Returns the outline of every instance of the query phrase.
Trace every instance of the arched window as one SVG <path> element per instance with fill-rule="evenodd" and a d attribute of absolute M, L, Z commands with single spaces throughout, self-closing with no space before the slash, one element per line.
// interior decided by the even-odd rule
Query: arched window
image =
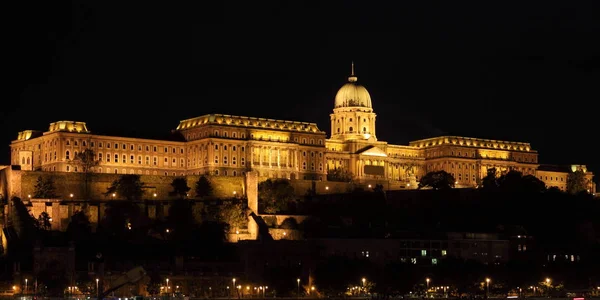
<path fill-rule="evenodd" d="M 349 132 L 353 132 L 353 127 L 349 127 Z"/>
<path fill-rule="evenodd" d="M 66 157 L 66 159 L 70 159 L 70 151 L 67 150 L 66 153 L 65 159 Z"/>
<path fill-rule="evenodd" d="M 366 132 L 367 131 L 366 127 L 363 127 L 363 132 Z"/>

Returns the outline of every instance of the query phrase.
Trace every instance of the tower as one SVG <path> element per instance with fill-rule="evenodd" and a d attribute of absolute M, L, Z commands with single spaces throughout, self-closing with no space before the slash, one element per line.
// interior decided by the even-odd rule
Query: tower
<path fill-rule="evenodd" d="M 354 70 L 354 63 L 352 63 L 351 72 L 347 83 L 342 86 L 338 91 L 335 97 L 335 102 L 333 112 L 330 116 L 331 122 L 331 139 L 343 141 L 352 140 L 360 140 L 372 142 L 377 141 L 375 129 L 376 114 L 373 112 L 371 98 L 366 88 L 357 83 L 357 77 Z"/>

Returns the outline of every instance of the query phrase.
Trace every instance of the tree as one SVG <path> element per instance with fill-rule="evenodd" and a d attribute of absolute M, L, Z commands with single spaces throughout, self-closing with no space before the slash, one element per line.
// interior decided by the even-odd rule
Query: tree
<path fill-rule="evenodd" d="M 234 202 L 222 204 L 219 208 L 218 216 L 220 221 L 227 223 L 231 229 L 237 229 L 241 228 L 246 227 L 248 223 L 247 208 L 245 205 L 239 202 L 235 203 Z"/>
<path fill-rule="evenodd" d="M 202 175 L 198 180 L 195 187 L 195 192 L 197 197 L 207 197 L 212 196 L 213 190 L 213 189 L 212 185 L 210 181 L 206 176 Z"/>
<path fill-rule="evenodd" d="M 13 225 L 20 239 L 31 243 L 37 234 L 38 223 L 36 218 L 32 216 L 23 202 L 17 197 L 12 197 L 13 209 L 13 213 L 11 213 Z"/>
<path fill-rule="evenodd" d="M 169 192 L 170 197 L 171 196 L 178 196 L 181 198 L 185 198 L 188 194 L 189 190 L 191 189 L 187 184 L 187 180 L 183 177 L 174 178 L 171 184 L 173 191 Z"/>
<path fill-rule="evenodd" d="M 34 198 L 43 199 L 57 198 L 57 196 L 55 192 L 56 190 L 52 177 L 48 177 L 44 179 L 42 176 L 39 176 L 34 187 Z"/>
<path fill-rule="evenodd" d="M 497 178 L 496 174 L 497 172 L 496 168 L 489 168 L 486 175 L 481 181 L 481 188 L 485 189 L 486 190 L 494 190 L 498 187 Z"/>
<path fill-rule="evenodd" d="M 40 228 L 44 230 L 49 230 L 51 227 L 51 219 L 48 213 L 46 212 L 42 212 L 38 217 L 38 228 Z"/>
<path fill-rule="evenodd" d="M 424 187 L 430 187 L 435 190 L 449 189 L 454 187 L 455 181 L 454 177 L 450 174 L 442 170 L 442 171 L 429 172 L 424 176 L 420 180 L 418 187 L 420 189 Z"/>
<path fill-rule="evenodd" d="M 511 170 L 505 174 L 501 176 L 497 179 L 497 184 L 499 189 L 505 192 L 518 193 L 537 193 L 545 191 L 546 189 L 545 183 L 540 180 L 536 177 L 532 175 L 527 175 L 523 176 L 521 172 L 513 170 Z"/>
<path fill-rule="evenodd" d="M 341 182 L 351 182 L 353 179 L 353 175 L 347 169 L 343 168 L 336 168 L 328 171 L 327 178 L 328 181 Z"/>
<path fill-rule="evenodd" d="M 89 219 L 87 215 L 83 210 L 79 210 L 70 217 L 70 222 L 67 227 L 66 231 L 68 236 L 73 240 L 80 240 L 87 237 L 91 234 L 91 225 Z"/>
<path fill-rule="evenodd" d="M 265 212 L 270 213 L 274 213 L 287 210 L 288 202 L 293 201 L 295 197 L 294 189 L 289 180 L 285 179 L 269 179 L 260 183 L 258 187 L 259 200 L 262 202 Z"/>
<path fill-rule="evenodd" d="M 567 192 L 573 194 L 577 194 L 583 191 L 586 191 L 586 180 L 584 171 L 580 169 L 573 172 L 569 173 L 567 177 Z"/>
<path fill-rule="evenodd" d="M 96 155 L 93 149 L 86 149 L 83 151 L 75 154 L 73 159 L 69 162 L 77 171 L 82 173 L 84 177 L 84 193 L 85 197 L 89 197 L 89 184 L 90 178 L 93 173 L 95 167 L 99 165 L 99 160 L 96 160 Z"/>
<path fill-rule="evenodd" d="M 169 229 L 169 238 L 176 240 L 189 240 L 192 236 L 191 234 L 196 224 L 193 214 L 192 204 L 190 201 L 183 199 L 178 199 L 171 202 L 169 209 L 169 214 L 167 218 L 167 225 Z"/>
<path fill-rule="evenodd" d="M 128 200 L 140 200 L 144 193 L 143 187 L 145 183 L 141 182 L 140 175 L 128 174 L 126 175 L 121 175 L 118 179 L 114 181 L 104 194 L 105 196 L 109 196 L 113 194 L 116 194 Z"/>

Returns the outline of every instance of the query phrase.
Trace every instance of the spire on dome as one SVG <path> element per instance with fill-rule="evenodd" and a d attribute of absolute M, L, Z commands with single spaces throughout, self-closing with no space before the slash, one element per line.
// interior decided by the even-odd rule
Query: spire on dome
<path fill-rule="evenodd" d="M 352 60 L 351 65 L 351 74 L 349 78 L 348 76 L 348 81 L 351 82 L 355 82 L 357 81 L 357 77 L 355 75 L 354 67 L 354 63 Z"/>

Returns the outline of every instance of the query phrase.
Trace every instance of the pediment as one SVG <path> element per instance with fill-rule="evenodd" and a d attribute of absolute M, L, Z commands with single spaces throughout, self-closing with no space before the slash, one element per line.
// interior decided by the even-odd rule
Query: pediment
<path fill-rule="evenodd" d="M 377 147 L 373 146 L 372 146 L 370 147 L 369 147 L 364 150 L 358 152 L 358 154 L 368 156 L 387 157 L 387 155 L 384 151 Z"/>

